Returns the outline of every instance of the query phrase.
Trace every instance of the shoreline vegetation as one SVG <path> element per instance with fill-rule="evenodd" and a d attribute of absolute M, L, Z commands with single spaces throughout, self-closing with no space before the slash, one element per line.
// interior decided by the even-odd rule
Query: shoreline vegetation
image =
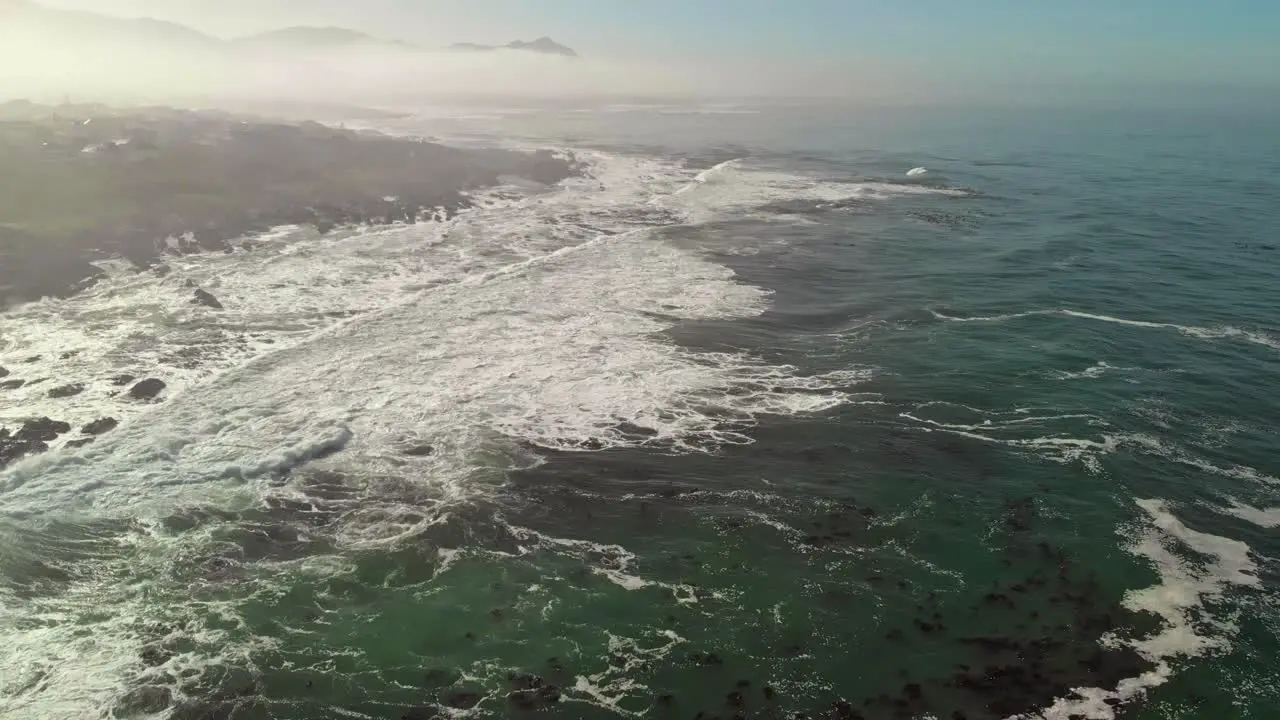
<path fill-rule="evenodd" d="M 448 218 L 470 205 L 466 192 L 494 185 L 505 175 L 551 185 L 578 172 L 575 161 L 547 150 L 526 152 L 453 148 L 427 141 L 352 130 L 314 122 L 274 119 L 298 113 L 265 109 L 252 115 L 212 110 L 187 110 L 164 107 L 116 108 L 94 104 L 41 105 L 23 100 L 0 104 L 0 308 L 45 297 L 67 295 L 100 275 L 93 262 L 120 256 L 142 269 L 156 264 L 166 252 L 231 251 L 229 241 L 284 225 L 311 225 L 323 233 L 342 226 L 406 223 Z"/>

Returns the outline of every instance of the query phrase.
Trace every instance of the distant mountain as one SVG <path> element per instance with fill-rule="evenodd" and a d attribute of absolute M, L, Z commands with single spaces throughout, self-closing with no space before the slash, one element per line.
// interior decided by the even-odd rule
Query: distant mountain
<path fill-rule="evenodd" d="M 521 41 L 514 41 L 505 45 L 498 46 L 469 43 L 459 43 L 452 45 L 451 49 L 459 51 L 490 51 L 505 49 L 521 50 L 543 54 L 558 55 L 568 57 L 578 57 L 577 53 L 572 49 L 556 42 L 550 38 L 545 36 L 529 42 Z"/>
<path fill-rule="evenodd" d="M 296 26 L 242 38 L 232 41 L 235 45 L 254 47 L 268 47 L 282 49 L 314 50 L 344 47 L 367 46 L 393 46 L 405 48 L 415 47 L 403 42 L 387 40 L 357 31 L 338 27 L 316 27 Z"/>
<path fill-rule="evenodd" d="M 25 27 L 62 35 L 72 40 L 88 39 L 115 42 L 152 42 L 208 48 L 220 45 L 220 40 L 183 25 L 149 18 L 122 18 L 88 12 L 56 9 L 25 0 L 0 0 L 0 17 L 6 23 L 22 23 Z"/>
<path fill-rule="evenodd" d="M 208 50 L 233 51 L 238 49 L 292 51 L 303 52 L 322 49 L 378 46 L 425 51 L 429 49 L 402 42 L 380 38 L 359 31 L 337 27 L 291 27 L 228 41 L 213 37 L 179 24 L 148 18 L 123 18 L 87 12 L 56 9 L 27 0 L 0 0 L 0 25 L 21 21 L 24 27 L 33 27 L 55 36 L 77 41 L 87 40 L 109 43 L 156 43 Z M 503 46 L 489 46 L 464 43 L 452 46 L 456 50 L 488 51 L 503 48 L 545 54 L 578 57 L 573 50 L 546 37 L 529 42 L 515 41 Z"/>

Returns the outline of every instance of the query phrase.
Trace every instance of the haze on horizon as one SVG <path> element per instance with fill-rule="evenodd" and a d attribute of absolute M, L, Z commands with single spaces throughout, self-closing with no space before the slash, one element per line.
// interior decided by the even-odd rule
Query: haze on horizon
<path fill-rule="evenodd" d="M 425 2 L 399 0 L 39 0 L 42 6 L 126 18 L 147 17 L 179 24 L 224 41 L 290 26 L 341 27 L 426 48 L 444 48 L 457 41 L 496 44 L 549 36 L 581 52 L 582 61 L 517 52 L 467 53 L 410 50 L 392 45 L 283 53 L 216 50 L 192 38 L 177 39 L 150 33 L 122 40 L 59 25 L 40 27 L 9 20 L 0 23 L 0 97 L 73 95 L 92 99 L 166 100 L 199 97 L 261 97 L 370 102 L 438 95 L 583 96 L 806 96 L 870 102 L 1117 102 L 1255 99 L 1280 89 L 1280 4 L 1263 0 L 1146 0 L 1025 3 L 1011 0 L 893 2 L 889 0 L 801 0 L 793 4 L 761 0 L 653 0 L 647 3 L 588 0 Z"/>

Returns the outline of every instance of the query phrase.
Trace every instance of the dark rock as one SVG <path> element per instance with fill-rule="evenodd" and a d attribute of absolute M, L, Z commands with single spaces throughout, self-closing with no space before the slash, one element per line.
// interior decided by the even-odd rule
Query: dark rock
<path fill-rule="evenodd" d="M 172 692 L 170 688 L 159 686 L 144 686 L 135 689 L 126 694 L 115 706 L 115 717 L 131 717 L 137 715 L 152 715 L 165 711 L 172 703 Z"/>
<path fill-rule="evenodd" d="M 704 667 L 720 666 L 724 664 L 723 658 L 715 653 L 694 652 L 690 657 L 691 661 L 695 664 Z"/>
<path fill-rule="evenodd" d="M 0 429 L 0 468 L 27 455 L 48 451 L 48 442 L 69 431 L 69 424 L 44 417 L 26 422 L 15 434 L 5 429 Z"/>
<path fill-rule="evenodd" d="M 113 376 L 110 380 L 111 384 L 118 387 L 128 385 L 136 380 L 136 376 L 125 374 Z"/>
<path fill-rule="evenodd" d="M 96 438 L 91 437 L 87 438 L 83 438 L 67 441 L 66 446 L 70 448 L 80 448 L 93 443 Z"/>
<path fill-rule="evenodd" d="M 519 691 L 533 690 L 544 686 L 544 680 L 539 676 L 527 673 L 509 673 L 508 680 L 514 690 Z"/>
<path fill-rule="evenodd" d="M 58 399 L 70 397 L 77 395 L 83 392 L 85 388 L 83 384 L 69 384 L 52 389 L 48 392 L 48 396 L 54 399 Z"/>
<path fill-rule="evenodd" d="M 140 381 L 130 388 L 129 393 L 130 397 L 136 400 L 152 400 L 162 391 L 166 388 L 166 383 L 157 379 L 152 378 Z"/>
<path fill-rule="evenodd" d="M 404 455 L 415 457 L 427 457 L 433 455 L 435 451 L 435 449 L 432 445 L 426 444 L 406 448 L 403 452 Z"/>
<path fill-rule="evenodd" d="M 0 366 L 0 378 L 2 378 L 7 377 L 10 373 L 7 369 L 2 366 Z"/>
<path fill-rule="evenodd" d="M 436 720 L 441 717 L 436 708 L 430 707 L 415 707 L 407 710 L 400 716 L 400 720 Z"/>
<path fill-rule="evenodd" d="M 212 294 L 200 288 L 194 290 L 192 302 L 209 308 L 221 310 L 223 306 L 219 300 Z"/>
<path fill-rule="evenodd" d="M 850 703 L 844 700 L 836 700 L 830 707 L 828 715 L 832 720 L 860 720 L 864 717 L 861 713 L 854 709 Z"/>
<path fill-rule="evenodd" d="M 24 438 L 47 442 L 55 439 L 60 435 L 70 431 L 71 427 L 68 423 L 53 420 L 47 417 L 43 417 L 38 419 L 27 421 L 15 437 Z"/>
<path fill-rule="evenodd" d="M 0 383 L 0 389 L 11 390 L 20 388 L 25 384 L 25 380 L 19 379 L 15 379 L 13 380 L 7 380 Z"/>
<path fill-rule="evenodd" d="M 118 421 L 110 417 L 106 417 L 90 422 L 81 429 L 82 434 L 95 436 L 104 434 L 113 430 L 118 426 Z"/>

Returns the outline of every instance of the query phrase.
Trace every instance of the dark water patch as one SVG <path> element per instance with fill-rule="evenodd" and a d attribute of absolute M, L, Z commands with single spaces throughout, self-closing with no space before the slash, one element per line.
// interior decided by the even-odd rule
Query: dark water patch
<path fill-rule="evenodd" d="M 693 153 L 682 154 L 686 167 L 696 170 L 705 170 L 730 161 L 751 157 L 753 151 L 745 146 L 733 145 L 728 145 L 717 147 L 705 148 Z"/>

